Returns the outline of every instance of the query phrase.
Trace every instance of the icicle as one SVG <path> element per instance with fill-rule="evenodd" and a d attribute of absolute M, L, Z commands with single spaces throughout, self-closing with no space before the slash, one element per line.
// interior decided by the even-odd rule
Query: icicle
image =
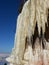
<path fill-rule="evenodd" d="M 45 16 L 46 14 L 45 18 L 46 20 L 44 21 L 47 21 L 48 14 L 49 4 L 49 0 L 45 0 Z M 48 22 L 46 22 L 47 24 L 47 28 L 48 26 Z"/>
<path fill-rule="evenodd" d="M 31 0 L 31 5 L 30 9 L 32 10 L 30 10 L 31 12 L 30 16 L 31 14 L 30 19 L 30 25 L 32 26 L 30 26 L 32 34 L 34 35 L 34 32 L 36 24 L 36 16 L 35 12 L 36 14 L 35 9 L 36 9 L 35 6 L 35 0 Z"/>
<path fill-rule="evenodd" d="M 16 52 L 16 62 L 17 62 L 17 64 L 21 64 L 21 62 L 24 54 L 24 50 L 25 50 L 25 39 L 27 34 L 27 29 L 28 29 L 27 24 L 28 23 L 28 17 L 29 17 L 28 14 L 29 12 L 28 11 L 29 11 L 29 1 L 26 2 L 22 10 L 22 13 L 19 15 L 20 16 L 20 20 L 18 16 L 18 21 L 17 21 L 18 22 L 17 24 L 17 32 L 16 33 L 17 34 L 16 49 L 17 52 Z M 18 58 L 18 61 L 17 61 Z M 26 15 L 27 14 L 27 15 Z M 21 16 L 20 16 L 21 15 Z M 24 20 L 25 19 L 25 20 Z M 20 23 L 19 22 L 20 22 Z M 19 61 L 19 62 L 18 62 Z"/>
<path fill-rule="evenodd" d="M 36 18 L 38 29 L 39 35 L 40 37 L 41 27 L 41 18 L 40 7 L 40 0 L 37 0 L 36 5 L 37 6 L 36 9 Z"/>

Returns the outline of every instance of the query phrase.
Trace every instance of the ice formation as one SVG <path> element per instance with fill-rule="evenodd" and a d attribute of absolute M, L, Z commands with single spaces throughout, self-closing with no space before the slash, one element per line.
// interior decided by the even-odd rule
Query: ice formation
<path fill-rule="evenodd" d="M 27 1 L 26 2 L 23 7 L 22 11 L 19 15 L 17 21 L 17 26 L 16 30 L 15 39 L 14 48 L 13 49 L 10 57 L 6 59 L 9 63 L 10 61 L 10 65 L 12 62 L 12 65 L 43 65 L 41 64 L 45 65 L 49 65 L 49 41 L 48 43 L 45 39 L 44 42 L 45 40 L 44 44 L 46 41 L 45 48 L 44 50 L 42 47 L 42 43 L 41 45 L 42 41 L 41 39 L 40 43 L 38 37 L 35 42 L 35 47 L 36 48 L 32 49 L 31 40 L 30 39 L 33 33 L 34 36 L 35 27 L 37 22 L 38 29 L 38 33 L 40 38 L 41 30 L 42 27 L 42 33 L 44 37 L 45 29 L 45 24 L 49 24 L 47 23 L 47 19 L 49 4 L 49 0 L 29 0 Z M 25 40 L 27 36 L 28 38 L 28 42 L 26 43 Z M 27 47 L 25 48 L 26 45 L 25 46 L 25 42 L 26 44 L 28 43 Z"/>

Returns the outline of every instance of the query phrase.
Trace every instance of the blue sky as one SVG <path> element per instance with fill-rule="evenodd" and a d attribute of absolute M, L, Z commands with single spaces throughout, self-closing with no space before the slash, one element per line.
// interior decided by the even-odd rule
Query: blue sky
<path fill-rule="evenodd" d="M 18 10 L 20 3 L 21 0 L 0 0 L 0 53 L 3 52 L 5 53 L 6 51 L 6 53 L 11 52 L 12 49 L 14 45 L 14 39 L 16 27 L 16 22 L 18 14 Z"/>

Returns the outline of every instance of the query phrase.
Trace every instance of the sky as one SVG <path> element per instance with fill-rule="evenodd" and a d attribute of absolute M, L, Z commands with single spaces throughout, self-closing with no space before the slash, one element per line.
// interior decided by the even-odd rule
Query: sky
<path fill-rule="evenodd" d="M 0 0 L 0 53 L 10 53 L 11 52 L 14 45 L 14 40 L 16 28 L 17 18 L 18 14 L 18 10 L 21 0 Z"/>

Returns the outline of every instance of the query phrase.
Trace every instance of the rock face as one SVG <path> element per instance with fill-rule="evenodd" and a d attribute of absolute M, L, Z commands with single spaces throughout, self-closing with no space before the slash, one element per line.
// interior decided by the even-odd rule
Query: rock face
<path fill-rule="evenodd" d="M 15 37 L 14 47 L 11 54 L 9 58 L 5 59 L 9 62 L 10 62 L 10 65 L 12 64 L 13 65 L 43 65 L 41 64 L 45 65 L 49 65 L 49 54 L 48 56 L 49 52 L 49 43 L 48 45 L 49 42 L 46 41 L 44 37 L 45 29 L 45 24 L 49 24 L 47 22 L 47 17 L 48 11 L 47 13 L 49 6 L 49 0 L 30 0 L 26 1 L 26 2 L 23 7 L 22 11 L 18 17 L 17 21 L 17 25 Z M 35 30 L 36 24 L 37 22 L 38 32 L 39 37 L 37 37 L 35 42 L 33 43 L 34 39 L 33 38 L 35 31 L 34 33 Z M 41 28 L 42 30 L 42 36 L 41 33 Z M 33 45 L 33 48 L 32 46 Z"/>

